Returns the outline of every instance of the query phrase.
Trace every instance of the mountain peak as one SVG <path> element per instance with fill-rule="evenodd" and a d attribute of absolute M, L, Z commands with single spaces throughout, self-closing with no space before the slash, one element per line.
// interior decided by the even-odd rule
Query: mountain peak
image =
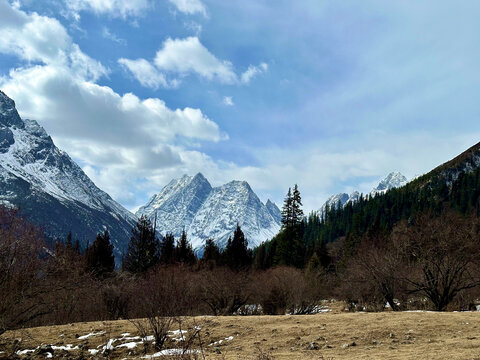
<path fill-rule="evenodd" d="M 371 191 L 370 195 L 375 196 L 376 194 L 383 193 L 393 188 L 397 188 L 406 185 L 408 181 L 406 177 L 399 172 L 390 172 L 386 177 L 381 180 L 377 187 L 376 187 Z"/>
<path fill-rule="evenodd" d="M 117 257 L 126 246 L 134 220 L 134 216 L 96 186 L 76 163 L 63 151 L 57 148 L 49 135 L 36 121 L 27 119 L 22 120 L 15 108 L 15 102 L 0 90 L 0 202 L 20 208 L 21 213 L 33 223 L 43 228 L 47 236 L 54 238 L 63 237 L 70 231 L 84 245 L 107 227 L 111 233 Z"/>
<path fill-rule="evenodd" d="M 16 126 L 20 128 L 24 128 L 24 124 L 19 115 L 16 109 L 14 100 L 8 97 L 4 92 L 0 90 L 0 126 L 5 126 L 9 127 L 12 126 Z"/>
<path fill-rule="evenodd" d="M 250 246 L 254 246 L 274 236 L 280 228 L 281 213 L 274 203 L 269 202 L 267 206 L 262 203 L 246 181 L 234 180 L 218 187 L 212 188 L 209 181 L 199 172 L 193 177 L 184 177 L 171 181 L 159 194 L 155 195 L 149 203 L 137 211 L 137 215 L 147 215 L 152 221 L 157 214 L 157 228 L 162 233 L 172 232 L 177 238 L 185 228 L 188 237 L 195 249 L 200 249 L 207 238 L 213 238 L 220 247 L 224 246 L 228 238 L 234 231 L 238 222 L 249 241 Z"/>

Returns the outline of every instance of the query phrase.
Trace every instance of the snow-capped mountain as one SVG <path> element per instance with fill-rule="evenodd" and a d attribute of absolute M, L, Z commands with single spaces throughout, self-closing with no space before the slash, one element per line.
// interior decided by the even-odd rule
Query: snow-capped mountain
<path fill-rule="evenodd" d="M 223 247 L 238 223 L 241 227 L 252 248 L 262 242 L 271 238 L 277 234 L 280 228 L 281 213 L 277 206 L 270 201 L 263 204 L 246 181 L 233 181 L 221 186 L 213 188 L 205 177 L 200 173 L 192 177 L 186 175 L 179 179 L 173 180 L 161 190 L 161 192 L 153 196 L 148 203 L 137 211 L 136 216 L 146 215 L 152 222 L 157 215 L 157 230 L 163 234 L 171 232 L 178 238 L 184 228 L 194 249 L 200 249 L 208 238 L 214 239 L 219 246 Z"/>
<path fill-rule="evenodd" d="M 388 174 L 385 178 L 381 180 L 377 187 L 376 187 L 370 192 L 370 196 L 374 196 L 378 194 L 383 194 L 392 188 L 396 188 L 401 187 L 407 184 L 408 182 L 407 178 L 399 172 L 393 172 Z"/>
<path fill-rule="evenodd" d="M 70 230 L 74 239 L 78 239 L 83 246 L 88 241 L 93 242 L 97 233 L 105 229 L 109 230 L 116 254 L 119 256 L 128 243 L 135 217 L 94 184 L 76 163 L 63 151 L 57 148 L 51 138 L 35 120 L 21 119 L 15 107 L 15 102 L 0 90 L 0 202 L 5 205 L 18 207 L 26 218 L 43 229 L 48 237 L 64 239 Z"/>
<path fill-rule="evenodd" d="M 357 191 L 353 191 L 349 196 L 347 193 L 341 193 L 330 196 L 318 211 L 317 213 L 320 218 L 324 218 L 327 208 L 330 209 L 334 208 L 343 207 L 347 204 L 358 200 L 361 194 Z"/>
<path fill-rule="evenodd" d="M 331 196 L 327 200 L 317 212 L 318 216 L 322 219 L 325 215 L 327 207 L 330 209 L 338 207 L 338 206 L 343 207 L 349 203 L 356 202 L 360 198 L 360 194 L 357 190 L 348 195 L 347 193 L 341 193 Z M 407 184 L 408 182 L 407 178 L 398 172 L 392 172 L 382 179 L 376 187 L 371 191 L 369 195 L 373 197 L 379 194 L 383 194 L 389 190 L 393 188 L 401 187 Z"/>

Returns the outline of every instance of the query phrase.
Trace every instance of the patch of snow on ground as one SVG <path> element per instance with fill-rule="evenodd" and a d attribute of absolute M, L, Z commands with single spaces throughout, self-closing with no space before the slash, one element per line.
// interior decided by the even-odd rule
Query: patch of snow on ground
<path fill-rule="evenodd" d="M 79 340 L 83 340 L 93 336 L 96 336 L 105 334 L 105 331 L 100 331 L 102 332 L 94 333 L 93 332 L 82 336 L 78 337 Z"/>
<path fill-rule="evenodd" d="M 25 355 L 29 353 L 30 352 L 34 352 L 35 350 L 36 349 L 31 350 L 33 349 L 27 349 L 23 350 L 20 350 L 15 353 L 18 355 Z"/>
<path fill-rule="evenodd" d="M 199 353 L 199 351 L 197 350 L 191 350 L 173 349 L 166 349 L 159 352 L 155 353 L 151 355 L 147 355 L 141 358 L 147 359 L 151 359 L 156 357 L 167 356 L 179 355 L 188 354 Z"/>
<path fill-rule="evenodd" d="M 120 348 L 124 347 L 130 349 L 132 349 L 138 346 L 136 345 L 139 343 L 133 342 L 129 342 L 127 343 L 126 343 L 116 346 L 116 348 Z"/>
<path fill-rule="evenodd" d="M 232 336 L 230 336 L 224 339 L 219 340 L 208 345 L 209 346 L 213 346 L 220 345 L 225 341 L 231 341 L 235 338 Z"/>
<path fill-rule="evenodd" d="M 72 344 L 68 344 L 64 346 L 56 346 L 52 345 L 51 348 L 54 350 L 59 350 L 70 351 L 79 349 L 79 347 L 78 346 L 74 346 L 74 348 Z"/>

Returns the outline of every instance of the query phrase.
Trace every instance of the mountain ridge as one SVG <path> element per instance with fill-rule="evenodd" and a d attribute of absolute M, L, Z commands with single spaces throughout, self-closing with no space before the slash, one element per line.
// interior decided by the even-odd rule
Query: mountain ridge
<path fill-rule="evenodd" d="M 120 256 L 128 243 L 132 227 L 136 219 L 134 215 L 117 203 L 106 193 L 97 187 L 67 153 L 56 147 L 52 139 L 47 133 L 35 120 L 21 119 L 15 107 L 15 102 L 0 90 L 0 135 L 3 140 L 0 144 L 0 202 L 7 206 L 19 208 L 22 215 L 44 230 L 45 234 L 53 239 L 64 239 L 70 230 L 74 238 L 78 239 L 83 247 L 89 242 L 93 242 L 97 233 L 106 229 L 110 232 L 116 255 Z"/>
<path fill-rule="evenodd" d="M 200 172 L 193 176 L 185 175 L 178 179 L 173 179 L 157 194 L 152 197 L 148 203 L 136 212 L 137 216 L 145 215 L 152 221 L 157 217 L 157 228 L 163 235 L 171 231 L 177 239 L 184 229 L 194 249 L 201 249 L 206 239 L 213 238 L 220 247 L 224 246 L 228 238 L 233 232 L 237 223 L 242 227 L 251 248 L 274 236 L 280 228 L 281 213 L 277 206 L 269 200 L 264 204 L 260 201 L 247 182 L 234 180 L 217 187 L 212 187 L 208 181 Z"/>
<path fill-rule="evenodd" d="M 396 188 L 401 187 L 407 184 L 408 182 L 407 178 L 399 172 L 391 172 L 381 180 L 377 186 L 373 188 L 369 194 L 370 197 L 373 197 L 379 194 L 383 194 L 392 188 Z M 331 209 L 333 207 L 344 206 L 350 203 L 356 202 L 360 197 L 360 193 L 357 191 L 353 191 L 350 195 L 346 193 L 339 193 L 335 195 L 330 196 L 321 207 L 317 212 L 317 213 L 320 218 L 324 218 L 327 208 Z"/>

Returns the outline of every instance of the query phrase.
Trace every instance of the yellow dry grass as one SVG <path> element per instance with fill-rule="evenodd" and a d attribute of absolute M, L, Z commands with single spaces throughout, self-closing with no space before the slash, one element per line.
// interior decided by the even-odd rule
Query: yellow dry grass
<path fill-rule="evenodd" d="M 455 313 L 416 312 L 350 313 L 342 312 L 338 309 L 329 313 L 303 316 L 261 316 L 199 317 L 194 320 L 202 328 L 201 333 L 207 359 L 258 359 L 258 349 L 270 355 L 274 359 L 456 359 L 480 359 L 480 313 L 469 312 Z M 136 335 L 136 328 L 128 321 L 113 321 L 82 323 L 34 328 L 8 332 L 0 336 L 0 346 L 3 346 L 3 357 L 11 350 L 15 339 L 23 339 L 17 344 L 20 349 L 33 349 L 41 344 L 74 345 L 84 345 L 83 354 L 80 350 L 68 352 L 56 351 L 54 357 L 75 358 L 96 358 L 85 350 L 105 345 L 110 338 L 120 338 L 122 333 L 129 332 L 132 336 Z M 112 359 L 139 358 L 143 355 L 141 345 L 134 349 L 116 349 L 107 357 Z M 106 332 L 80 341 L 78 337 L 93 332 Z M 185 328 L 191 328 L 193 319 L 186 319 L 184 323 Z M 179 347 L 176 343 L 170 341 L 166 347 Z M 222 344 L 208 345 L 223 339 Z M 31 356 L 33 358 L 45 358 L 45 355 Z M 232 335 L 232 340 L 224 340 Z M 114 345 L 122 343 L 119 339 Z M 154 353 L 151 347 L 148 353 Z"/>

